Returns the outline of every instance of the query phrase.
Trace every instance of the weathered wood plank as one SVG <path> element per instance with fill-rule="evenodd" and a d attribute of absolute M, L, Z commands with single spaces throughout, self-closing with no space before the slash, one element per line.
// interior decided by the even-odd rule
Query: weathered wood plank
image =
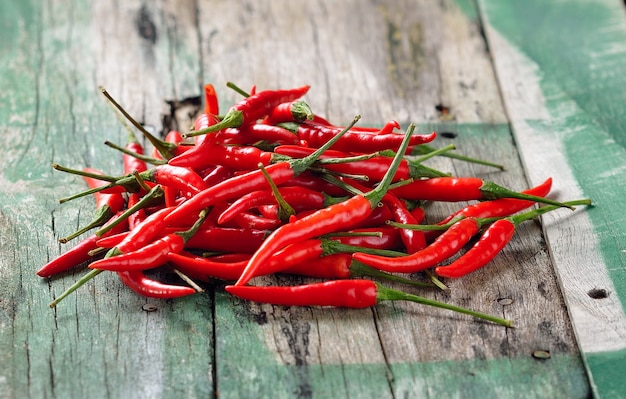
<path fill-rule="evenodd" d="M 553 173 L 559 186 L 559 197 L 591 197 L 596 205 L 594 209 L 557 222 L 550 214 L 544 218 L 544 226 L 558 278 L 561 285 L 581 349 L 594 380 L 594 393 L 599 397 L 621 397 L 624 392 L 623 378 L 613 378 L 624 373 L 626 353 L 626 320 L 624 306 L 626 297 L 624 247 L 626 232 L 623 221 L 626 144 L 622 113 L 626 28 L 623 3 L 618 1 L 588 2 L 584 1 L 508 3 L 481 1 L 486 22 L 486 30 L 502 89 L 505 104 L 531 181 L 537 182 L 545 172 Z"/>
<path fill-rule="evenodd" d="M 218 283 L 201 295 L 174 301 L 147 301 L 126 290 L 114 275 L 102 275 L 50 312 L 46 305 L 82 274 L 70 273 L 47 283 L 33 274 L 41 264 L 64 250 L 55 241 L 87 221 L 94 205 L 87 199 L 59 206 L 56 199 L 83 189 L 80 180 L 50 171 L 52 161 L 76 167 L 91 165 L 115 174 L 121 169 L 119 154 L 105 148 L 100 141 L 124 142 L 126 134 L 98 94 L 97 85 L 103 85 L 139 120 L 159 132 L 170 127 L 185 128 L 203 82 L 216 83 L 224 107 L 240 97 L 222 86 L 226 81 L 260 89 L 312 84 L 309 101 L 314 110 L 341 124 L 362 113 L 364 123 L 380 124 L 388 119 L 420 123 L 420 131 L 438 130 L 456 133 L 454 141 L 464 153 L 507 164 L 507 172 L 438 159 L 433 165 L 458 175 L 479 175 L 520 190 L 528 185 L 510 133 L 473 1 L 411 2 L 288 2 L 171 1 L 110 3 L 71 1 L 0 3 L 2 65 L 0 79 L 1 178 L 7 194 L 0 198 L 0 276 L 5 283 L 0 288 L 0 397 L 17 397 L 368 397 L 459 396 L 462 391 L 477 397 L 586 397 L 588 388 L 567 315 L 538 225 L 526 224 L 504 254 L 488 268 L 467 279 L 451 282 L 452 294 L 426 293 L 426 295 L 514 319 L 519 327 L 510 331 L 443 311 L 405 304 L 384 304 L 372 310 L 291 309 L 240 302 L 224 294 Z M 433 221 L 461 204 L 429 208 Z M 533 350 L 550 350 L 549 361 L 531 358 Z M 156 306 L 154 313 L 141 310 L 147 302 Z M 450 113 L 443 116 L 436 106 L 448 106 Z M 500 304 L 498 299 L 513 299 L 510 305 Z M 282 276 L 280 282 L 301 282 Z"/>

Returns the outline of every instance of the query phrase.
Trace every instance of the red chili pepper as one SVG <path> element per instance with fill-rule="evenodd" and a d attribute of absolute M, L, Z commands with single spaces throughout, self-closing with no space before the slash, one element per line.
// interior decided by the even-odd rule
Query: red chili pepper
<path fill-rule="evenodd" d="M 365 308 L 374 306 L 385 300 L 405 300 L 451 310 L 494 322 L 507 327 L 513 326 L 511 322 L 504 319 L 437 301 L 384 287 L 370 280 L 360 279 L 349 279 L 347 280 L 335 280 L 318 283 L 295 286 L 252 286 L 230 285 L 225 287 L 226 291 L 233 295 L 246 300 L 283 306 L 325 306 L 355 308 Z"/>
<path fill-rule="evenodd" d="M 204 85 L 205 105 L 204 114 L 219 115 L 219 103 L 217 94 L 215 89 L 213 85 L 209 83 Z"/>
<path fill-rule="evenodd" d="M 442 225 L 447 223 L 455 217 L 465 217 L 484 218 L 509 216 L 515 213 L 523 210 L 535 204 L 535 201 L 530 201 L 511 198 L 503 198 L 489 201 L 484 201 L 469 205 L 458 211 L 436 224 Z M 549 194 L 552 183 L 552 179 L 548 178 L 541 184 L 533 188 L 523 191 L 521 193 L 535 196 L 544 197 Z"/>
<path fill-rule="evenodd" d="M 377 188 L 364 195 L 355 195 L 347 200 L 327 207 L 289 223 L 283 225 L 277 229 L 267 238 L 259 249 L 253 256 L 236 285 L 244 285 L 255 275 L 264 274 L 264 264 L 271 255 L 287 245 L 290 244 L 337 231 L 345 230 L 366 219 L 378 205 L 379 202 L 386 192 L 397 169 L 402 159 L 402 155 L 409 143 L 414 126 L 411 125 L 390 168 L 388 173 Z"/>
<path fill-rule="evenodd" d="M 333 199 L 327 195 L 303 187 L 295 186 L 279 187 L 280 194 L 286 202 L 293 206 L 296 211 L 300 211 L 310 209 L 319 209 L 327 206 L 333 203 Z M 223 224 L 234 218 L 241 212 L 264 205 L 271 204 L 277 204 L 276 199 L 271 190 L 259 190 L 244 195 L 235 201 L 221 214 L 217 220 L 218 224 Z"/>
<path fill-rule="evenodd" d="M 368 153 L 385 150 L 392 150 L 397 151 L 405 135 L 392 133 L 390 134 L 366 134 L 356 131 L 348 131 L 341 139 L 330 148 L 338 150 L 347 151 Z M 321 125 L 317 125 L 309 123 L 303 123 L 299 125 L 297 134 L 300 139 L 306 141 L 309 146 L 314 147 L 319 147 L 336 135 L 342 129 Z M 426 135 L 415 135 L 411 137 L 410 145 L 417 145 L 430 142 L 436 137 L 436 132 Z"/>
<path fill-rule="evenodd" d="M 249 254 L 244 258 L 240 258 L 229 261 L 218 261 L 213 258 L 207 258 L 187 253 L 172 253 L 167 254 L 167 260 L 183 273 L 191 278 L 207 282 L 212 278 L 224 280 L 236 280 L 244 269 L 250 256 Z"/>
<path fill-rule="evenodd" d="M 197 231 L 204 220 L 205 214 L 201 214 L 201 216 L 195 224 L 189 229 L 185 231 L 168 234 L 161 238 L 136 250 L 130 252 L 126 252 L 92 262 L 89 267 L 93 269 L 117 271 L 130 271 L 145 270 L 158 267 L 164 264 L 167 258 L 167 254 L 171 252 L 178 253 L 184 249 L 186 243 L 193 234 Z"/>
<path fill-rule="evenodd" d="M 412 200 L 423 200 L 455 202 L 477 200 L 491 200 L 501 198 L 513 198 L 559 206 L 569 207 L 559 202 L 543 197 L 516 192 L 488 181 L 479 178 L 471 177 L 440 177 L 420 180 L 416 180 L 411 183 L 389 190 L 395 195 L 401 198 Z"/>
<path fill-rule="evenodd" d="M 204 158 L 209 154 L 215 145 L 214 135 L 203 135 L 196 138 L 196 145 L 190 149 L 168 160 L 168 164 L 181 167 L 200 168 L 202 167 Z M 218 121 L 217 117 L 213 114 L 209 114 L 205 113 L 198 116 L 195 121 L 195 126 L 196 130 L 204 129 L 217 123 Z M 211 165 L 208 163 L 203 166 Z"/>
<path fill-rule="evenodd" d="M 409 210 L 404 202 L 393 195 L 389 193 L 383 197 L 382 201 L 388 206 L 392 213 L 396 222 L 406 224 L 419 224 L 419 222 Z M 426 239 L 423 231 L 407 229 L 400 229 L 400 236 L 408 253 L 414 253 L 425 248 L 426 246 Z"/>
<path fill-rule="evenodd" d="M 262 170 L 258 169 L 247 173 L 239 175 L 208 188 L 192 197 L 177 208 L 165 219 L 170 223 L 174 224 L 176 220 L 191 214 L 195 214 L 209 206 L 231 200 L 237 198 L 246 193 L 270 187 L 267 180 Z M 334 141 L 338 140 L 342 136 L 338 135 L 333 141 L 331 141 L 325 146 L 320 147 L 319 151 L 312 154 L 308 157 L 301 159 L 284 161 L 269 165 L 265 169 L 276 185 L 281 185 L 285 183 L 306 170 Z M 356 123 L 358 117 L 353 121 Z"/>
<path fill-rule="evenodd" d="M 500 219 L 489 226 L 473 247 L 455 261 L 448 265 L 435 268 L 435 273 L 441 277 L 456 278 L 463 276 L 480 268 L 490 261 L 503 249 L 513 236 L 515 231 L 515 225 L 511 220 L 505 219 Z"/>
<path fill-rule="evenodd" d="M 181 167 L 166 164 L 160 165 L 140 174 L 144 179 L 161 185 L 164 187 L 170 187 L 183 192 L 188 192 L 195 194 L 207 188 L 206 184 L 202 178 L 190 168 Z"/>
<path fill-rule="evenodd" d="M 97 242 L 101 239 L 94 234 L 82 240 L 70 249 L 50 261 L 40 268 L 36 273 L 41 277 L 49 277 L 69 270 L 79 265 L 92 259 L 90 252 L 100 247 Z M 121 223 L 107 234 L 115 235 L 127 230 L 127 224 Z M 112 223 L 122 212 L 118 212 L 114 217 L 110 219 L 107 223 Z"/>
<path fill-rule="evenodd" d="M 253 123 L 240 126 L 237 128 L 228 128 L 216 133 L 216 141 L 231 144 L 252 144 L 261 141 L 265 141 L 270 143 L 289 144 L 298 144 L 300 141 L 299 137 L 291 131 L 279 126 L 262 123 Z"/>
<path fill-rule="evenodd" d="M 189 137 L 216 132 L 223 129 L 233 127 L 238 127 L 244 124 L 253 123 L 266 116 L 277 106 L 282 103 L 297 100 L 307 93 L 310 87 L 309 85 L 287 90 L 271 90 L 259 92 L 249 96 L 231 107 L 228 112 L 221 121 L 204 129 L 188 133 L 186 136 Z"/>
<path fill-rule="evenodd" d="M 455 223 L 443 233 L 432 243 L 423 249 L 405 256 L 393 257 L 382 256 L 357 252 L 353 254 L 353 259 L 367 265 L 383 271 L 394 273 L 415 273 L 430 268 L 447 259 L 459 251 L 472 237 L 478 233 L 480 227 L 476 220 L 472 218 L 466 218 Z"/>
<path fill-rule="evenodd" d="M 126 271 L 117 273 L 123 283 L 128 287 L 137 293 L 145 297 L 167 299 L 180 297 L 190 295 L 196 293 L 196 290 L 190 287 L 166 284 L 160 282 L 146 277 L 142 271 Z"/>
<path fill-rule="evenodd" d="M 314 114 L 308 104 L 301 100 L 293 101 L 283 103 L 278 105 L 271 110 L 264 120 L 263 123 L 271 125 L 276 125 L 285 122 L 295 122 L 302 123 L 300 122 L 310 121 L 314 118 Z"/>
<path fill-rule="evenodd" d="M 258 249 L 265 238 L 269 235 L 269 231 L 263 230 L 236 228 L 210 227 L 198 230 L 194 236 L 190 238 L 187 244 L 189 248 L 201 249 L 207 251 L 213 251 L 231 253 L 252 253 Z"/>

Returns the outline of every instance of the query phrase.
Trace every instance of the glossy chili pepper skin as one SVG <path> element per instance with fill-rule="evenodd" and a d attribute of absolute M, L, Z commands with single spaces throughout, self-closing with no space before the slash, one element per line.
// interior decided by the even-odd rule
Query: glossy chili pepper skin
<path fill-rule="evenodd" d="M 443 225 L 455 217 L 470 217 L 479 218 L 502 217 L 509 216 L 532 206 L 536 202 L 532 201 L 510 198 L 503 198 L 494 200 L 478 202 L 470 205 L 450 215 L 446 218 L 437 224 Z M 548 177 L 544 182 L 537 186 L 527 190 L 522 191 L 522 193 L 532 195 L 543 197 L 547 196 L 550 191 L 552 183 L 552 179 Z"/>
<path fill-rule="evenodd" d="M 270 114 L 273 109 L 281 104 L 297 100 L 306 94 L 309 90 L 310 86 L 306 85 L 297 88 L 282 90 L 268 90 L 259 92 L 252 95 L 234 105 L 230 110 L 236 110 L 243 113 L 243 120 L 249 122 L 254 122 Z"/>
<path fill-rule="evenodd" d="M 331 147 L 337 150 L 359 152 L 367 153 L 391 149 L 397 151 L 404 136 L 401 134 L 366 134 L 356 131 L 348 131 L 340 140 Z M 338 133 L 342 129 L 321 125 L 315 125 L 308 123 L 301 123 L 298 128 L 298 135 L 300 139 L 306 141 L 310 147 L 318 147 L 327 142 Z M 412 135 L 409 145 L 417 145 L 431 142 L 436 136 L 435 132 L 427 135 Z"/>
<path fill-rule="evenodd" d="M 94 235 L 92 235 L 84 239 L 67 251 L 48 262 L 37 271 L 37 275 L 41 277 L 50 277 L 54 275 L 71 269 L 79 265 L 92 259 L 92 256 L 88 253 L 98 247 L 96 241 L 100 238 Z"/>
<path fill-rule="evenodd" d="M 367 265 L 386 272 L 411 273 L 418 272 L 434 266 L 444 261 L 459 251 L 479 230 L 479 225 L 475 219 L 469 218 L 458 221 L 442 234 L 432 243 L 423 249 L 409 255 L 393 258 L 382 256 L 357 252 L 353 254 L 353 259 Z"/>
<path fill-rule="evenodd" d="M 264 120 L 265 124 L 275 125 L 280 123 L 289 122 L 296 122 L 298 123 L 312 120 L 314 117 L 313 113 L 307 103 L 301 100 L 282 103 L 278 105 L 271 110 Z"/>
<path fill-rule="evenodd" d="M 218 142 L 229 144 L 249 145 L 260 141 L 264 141 L 269 143 L 284 144 L 298 144 L 300 140 L 298 136 L 292 132 L 282 127 L 263 123 L 254 123 L 241 126 L 237 128 L 228 128 L 221 131 L 216 134 Z"/>
<path fill-rule="evenodd" d="M 499 219 L 488 227 L 477 242 L 463 255 L 449 265 L 436 267 L 435 272 L 438 276 L 450 278 L 457 278 L 468 274 L 484 266 L 494 258 L 507 244 L 513 237 L 515 230 L 515 224 L 511 221 L 507 219 Z"/>
<path fill-rule="evenodd" d="M 288 204 L 292 205 L 296 211 L 308 209 L 319 209 L 328 205 L 329 197 L 319 192 L 302 187 L 296 186 L 290 186 L 286 187 L 282 187 L 278 189 L 280 194 Z M 271 190 L 259 190 L 244 195 L 232 203 L 218 218 L 218 224 L 222 224 L 232 219 L 241 212 L 264 205 L 272 204 L 276 204 L 276 199 Z"/>
<path fill-rule="evenodd" d="M 401 198 L 413 200 L 423 200 L 453 202 L 476 200 L 482 199 L 483 195 L 480 189 L 483 184 L 483 180 L 479 178 L 469 177 L 443 177 L 439 178 L 432 178 L 412 181 L 414 182 L 389 190 L 395 195 Z"/>
<path fill-rule="evenodd" d="M 404 224 L 419 224 L 419 222 L 409 210 L 404 202 L 392 194 L 389 193 L 384 196 L 382 201 L 388 206 L 396 222 Z M 409 254 L 414 253 L 425 248 L 426 246 L 426 239 L 423 231 L 407 229 L 400 229 L 400 235 L 406 249 Z"/>
<path fill-rule="evenodd" d="M 192 287 L 165 284 L 147 277 L 140 271 L 127 271 L 123 272 L 118 272 L 118 275 L 124 284 L 135 292 L 145 297 L 165 299 L 176 298 L 194 294 L 196 292 Z"/>
<path fill-rule="evenodd" d="M 168 252 L 180 252 L 184 249 L 185 241 L 183 237 L 178 234 L 174 233 L 163 237 L 134 251 L 124 253 L 92 262 L 89 267 L 95 269 L 117 271 L 138 271 L 150 269 L 158 267 L 164 264 L 167 259 Z"/>
<path fill-rule="evenodd" d="M 187 243 L 187 248 L 201 249 L 208 251 L 213 251 L 229 253 L 246 253 L 250 254 L 256 251 L 269 234 L 267 230 L 236 228 L 214 227 L 199 229 Z"/>
<path fill-rule="evenodd" d="M 269 236 L 254 254 L 244 272 L 235 285 L 245 285 L 254 275 L 264 274 L 264 263 L 276 252 L 289 243 L 301 241 L 337 231 L 345 230 L 366 219 L 372 213 L 372 206 L 369 199 L 361 195 L 356 195 L 345 201 L 326 207 L 293 222 L 282 225 Z"/>
<path fill-rule="evenodd" d="M 225 287 L 227 292 L 240 298 L 257 302 L 283 306 L 327 306 L 353 308 L 364 308 L 373 306 L 377 304 L 377 285 L 370 280 L 347 279 L 349 280 L 334 280 L 325 282 L 295 286 L 246 286 L 238 285 Z"/>
<path fill-rule="evenodd" d="M 163 164 L 155 167 L 149 171 L 145 172 L 145 179 L 160 184 L 165 187 L 170 187 L 185 192 L 189 192 L 194 194 L 198 193 L 207 188 L 206 184 L 203 179 L 199 175 L 189 168 Z"/>
<path fill-rule="evenodd" d="M 182 272 L 190 277 L 198 280 L 207 282 L 211 279 L 218 279 L 232 281 L 236 280 L 240 276 L 248 261 L 249 256 L 243 259 L 226 262 L 222 261 L 216 261 L 212 259 L 193 255 L 188 253 L 171 253 L 167 254 L 167 260 Z"/>
<path fill-rule="evenodd" d="M 350 268 L 352 261 L 351 253 L 337 253 L 318 258 L 304 261 L 293 265 L 283 271 L 284 273 L 315 278 L 328 279 L 346 279 L 352 276 Z"/>

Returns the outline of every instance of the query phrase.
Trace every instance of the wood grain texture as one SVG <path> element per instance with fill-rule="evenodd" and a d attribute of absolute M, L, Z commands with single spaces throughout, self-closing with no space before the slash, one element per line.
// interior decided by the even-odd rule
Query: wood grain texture
<path fill-rule="evenodd" d="M 593 379 L 594 393 L 597 397 L 622 397 L 625 387 L 622 379 L 609 377 L 625 372 L 626 320 L 624 305 L 626 297 L 624 247 L 626 232 L 623 226 L 625 147 L 622 106 L 624 71 L 626 27 L 623 4 L 617 1 L 594 3 L 575 1 L 560 3 L 528 2 L 521 7 L 484 0 L 481 4 L 485 16 L 487 37 L 494 54 L 494 62 L 501 84 L 505 105 L 531 181 L 538 182 L 541 171 L 551 171 L 560 184 L 559 197 L 591 197 L 596 205 L 593 209 L 558 221 L 548 214 L 544 219 L 544 227 L 554 265 L 580 345 Z M 532 28 L 520 21 L 537 20 L 537 28 Z M 544 23 L 558 18 L 561 24 Z M 539 37 L 548 38 L 544 41 L 533 40 Z"/>
<path fill-rule="evenodd" d="M 66 249 L 55 241 L 89 220 L 94 206 L 89 198 L 59 206 L 57 199 L 84 189 L 80 180 L 50 170 L 52 162 L 78 167 L 89 165 L 117 175 L 121 169 L 121 156 L 101 144 L 105 139 L 124 144 L 126 133 L 96 90 L 102 84 L 139 121 L 157 133 L 188 126 L 205 82 L 215 83 L 224 108 L 240 97 L 222 86 L 228 80 L 246 88 L 256 84 L 262 89 L 312 84 L 307 100 L 315 111 L 340 124 L 361 113 L 365 124 L 380 124 L 389 119 L 418 123 L 420 131 L 454 132 L 455 139 L 438 138 L 438 146 L 454 142 L 462 153 L 506 164 L 505 172 L 441 158 L 430 164 L 458 175 L 478 175 L 518 190 L 529 186 L 512 136 L 473 1 L 397 1 L 234 2 L 222 1 L 95 2 L 91 1 L 0 3 L 2 63 L 0 67 L 0 139 L 3 144 L 0 179 L 5 190 L 0 207 L 0 398 L 75 397 L 377 397 L 587 397 L 589 388 L 546 243 L 537 224 L 525 223 L 506 251 L 488 267 L 466 279 L 449 282 L 451 293 L 423 292 L 427 296 L 514 319 L 517 329 L 506 329 L 447 312 L 405 303 L 386 303 L 369 310 L 295 309 L 241 302 L 225 294 L 219 284 L 207 287 L 207 293 L 175 301 L 147 301 L 126 290 L 114 275 L 103 274 L 50 311 L 46 305 L 83 274 L 79 270 L 48 281 L 34 275 L 39 266 Z M 433 222 L 463 204 L 438 204 L 428 210 Z M 260 282 L 298 283 L 303 280 L 282 276 Z M 550 351 L 549 361 L 532 358 L 535 350 Z M 148 302 L 157 309 L 150 313 L 141 308 Z M 444 116 L 437 105 L 450 108 Z"/>

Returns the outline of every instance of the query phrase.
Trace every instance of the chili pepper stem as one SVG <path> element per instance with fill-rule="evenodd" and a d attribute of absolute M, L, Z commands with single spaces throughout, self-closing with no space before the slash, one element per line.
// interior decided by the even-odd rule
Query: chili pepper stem
<path fill-rule="evenodd" d="M 160 185 L 156 185 L 146 194 L 134 205 L 123 212 L 116 220 L 104 227 L 95 232 L 96 236 L 101 236 L 116 226 L 135 212 L 140 209 L 142 209 L 151 204 L 161 199 L 164 195 L 163 190 Z"/>
<path fill-rule="evenodd" d="M 82 170 L 70 168 L 54 163 L 53 162 L 52 167 L 56 170 L 72 174 L 92 178 L 97 180 L 106 181 L 112 183 L 118 181 L 119 177 L 89 172 L 89 171 Z"/>
<path fill-rule="evenodd" d="M 543 203 L 560 207 L 566 207 L 574 211 L 574 207 L 570 205 L 543 197 L 521 193 L 507 189 L 492 182 L 484 182 L 479 190 L 483 195 L 483 199 L 488 200 L 502 198 L 513 198 L 534 201 L 539 203 Z"/>
<path fill-rule="evenodd" d="M 142 133 L 165 159 L 170 159 L 174 157 L 177 146 L 176 144 L 170 143 L 159 139 L 150 133 L 138 122 L 131 116 L 126 111 L 102 86 L 100 90 L 107 100 L 134 126 Z"/>
<path fill-rule="evenodd" d="M 114 216 L 114 213 L 108 205 L 104 205 L 99 208 L 96 211 L 94 219 L 88 224 L 82 228 L 71 234 L 58 240 L 61 243 L 66 243 L 71 240 L 86 232 L 95 227 L 98 227 L 104 224 Z M 122 221 L 115 220 L 109 225 L 117 225 Z"/>
<path fill-rule="evenodd" d="M 202 225 L 208 215 L 208 211 L 205 209 L 200 212 L 197 220 L 194 223 L 189 229 L 184 231 L 175 233 L 183 238 L 186 243 L 192 238 Z"/>
<path fill-rule="evenodd" d="M 437 301 L 427 298 L 388 288 L 377 284 L 377 300 L 381 301 L 388 300 L 404 300 L 426 305 L 449 310 L 496 323 L 503 326 L 511 328 L 513 327 L 512 321 L 473 310 Z"/>
<path fill-rule="evenodd" d="M 494 163 L 489 161 L 478 159 L 470 157 L 460 154 L 452 152 L 448 152 L 440 155 L 450 158 L 481 165 L 493 167 L 501 170 L 505 170 L 505 167 L 503 165 Z M 413 148 L 412 155 L 422 155 L 427 154 L 436 150 L 435 148 L 426 144 L 421 144 Z"/>
<path fill-rule="evenodd" d="M 182 134 L 183 138 L 193 137 L 211 133 L 217 132 L 223 129 L 229 128 L 238 127 L 242 125 L 244 121 L 244 116 L 242 111 L 232 109 L 226 114 L 223 119 L 216 123 L 208 127 L 196 131 L 192 131 Z"/>
<path fill-rule="evenodd" d="M 266 179 L 278 204 L 278 219 L 284 222 L 288 221 L 291 216 L 296 214 L 294 208 L 284 199 L 275 183 L 267 171 L 262 163 L 259 163 L 258 166 L 261 171 Z"/>
<path fill-rule="evenodd" d="M 387 171 L 378 186 L 363 196 L 368 199 L 372 205 L 372 207 L 377 206 L 387 192 L 400 165 L 403 159 L 403 155 L 408 147 L 411 136 L 415 128 L 415 124 L 411 124 L 406 132 L 403 140 Z"/>
<path fill-rule="evenodd" d="M 61 301 L 87 282 L 95 277 L 103 271 L 98 269 L 92 269 L 61 294 L 61 295 L 54 299 L 49 305 L 50 308 L 55 308 Z"/>
<path fill-rule="evenodd" d="M 123 147 L 113 143 L 109 141 L 105 141 L 104 144 L 125 154 L 136 158 L 142 161 L 155 165 L 159 165 L 166 164 L 168 161 L 158 159 L 141 154 L 137 153 L 138 152 L 131 151 Z"/>
<path fill-rule="evenodd" d="M 412 280 L 405 278 L 389 273 L 381 271 L 354 260 L 351 261 L 349 268 L 350 272 L 352 276 L 357 277 L 373 277 L 401 283 L 404 284 L 421 287 L 435 287 L 435 285 L 431 283 L 424 282 Z"/>

